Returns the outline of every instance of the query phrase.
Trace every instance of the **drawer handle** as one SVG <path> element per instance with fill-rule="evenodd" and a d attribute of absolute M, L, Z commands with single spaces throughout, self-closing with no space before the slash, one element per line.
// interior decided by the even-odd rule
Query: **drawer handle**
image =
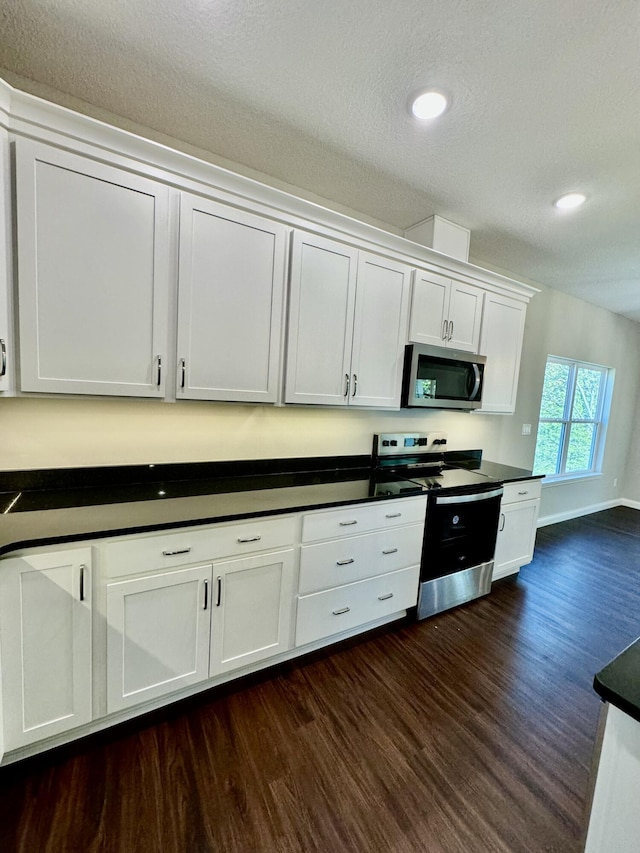
<path fill-rule="evenodd" d="M 354 558 L 347 558 L 349 559 L 341 560 L 336 562 L 336 565 L 341 566 L 348 565 L 354 563 Z"/>
<path fill-rule="evenodd" d="M 347 606 L 337 610 L 332 611 L 333 615 L 341 615 L 346 613 L 350 611 L 351 608 Z"/>
<path fill-rule="evenodd" d="M 240 538 L 237 539 L 237 542 L 241 544 L 253 542 L 261 540 L 261 535 L 256 535 L 256 536 Z"/>
<path fill-rule="evenodd" d="M 349 521 L 344 521 L 339 522 L 339 526 L 351 526 L 356 524 L 359 522 L 356 520 L 353 520 Z"/>
<path fill-rule="evenodd" d="M 389 519 L 401 517 L 402 513 L 400 512 L 396 512 L 398 513 L 387 513 L 385 517 Z"/>
<path fill-rule="evenodd" d="M 173 550 L 163 550 L 162 554 L 165 556 L 172 556 L 184 554 L 191 552 L 191 547 L 181 549 Z"/>
<path fill-rule="evenodd" d="M 384 555 L 388 555 L 393 554 L 398 552 L 398 548 L 393 548 L 389 549 L 386 549 L 382 551 L 383 556 Z"/>
<path fill-rule="evenodd" d="M 526 490 L 524 491 L 520 491 L 519 490 L 518 495 L 524 495 L 528 494 L 528 491 Z"/>
<path fill-rule="evenodd" d="M 378 600 L 382 601 L 387 600 L 393 597 L 394 595 L 392 592 L 384 595 L 378 596 Z"/>

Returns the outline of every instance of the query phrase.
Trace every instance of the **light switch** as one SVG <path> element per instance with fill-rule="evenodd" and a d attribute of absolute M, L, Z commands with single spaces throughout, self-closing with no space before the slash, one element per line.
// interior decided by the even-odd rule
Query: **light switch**
<path fill-rule="evenodd" d="M 522 435 L 530 435 L 531 433 L 531 424 L 523 424 L 522 427 Z"/>

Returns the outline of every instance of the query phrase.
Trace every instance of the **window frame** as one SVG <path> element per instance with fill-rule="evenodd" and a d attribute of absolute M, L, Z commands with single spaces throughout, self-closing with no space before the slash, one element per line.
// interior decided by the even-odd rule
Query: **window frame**
<path fill-rule="evenodd" d="M 561 417 L 543 417 L 539 414 L 534 455 L 534 473 L 543 473 L 535 470 L 535 455 L 537 451 L 540 425 L 544 423 L 560 424 L 561 430 L 559 441 L 559 451 L 556 458 L 556 472 L 544 474 L 546 483 L 590 477 L 600 474 L 601 469 L 609 407 L 611 398 L 613 371 L 606 366 L 564 357 L 548 355 L 545 364 L 545 379 L 549 363 L 564 364 L 569 370 L 565 391 L 564 407 Z M 578 372 L 580 368 L 599 372 L 601 376 L 595 415 L 593 418 L 571 418 L 576 394 Z M 589 467 L 577 470 L 567 471 L 566 466 L 569 453 L 572 426 L 581 424 L 593 424 L 594 434 L 589 461 Z M 541 395 L 540 410 L 542 410 L 543 395 Z"/>

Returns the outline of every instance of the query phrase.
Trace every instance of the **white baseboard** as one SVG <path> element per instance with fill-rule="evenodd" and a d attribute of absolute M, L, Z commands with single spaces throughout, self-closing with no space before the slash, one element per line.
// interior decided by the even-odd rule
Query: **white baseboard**
<path fill-rule="evenodd" d="M 640 502 L 628 501 L 624 499 L 614 499 L 612 500 L 577 508 L 571 510 L 538 518 L 537 527 L 541 527 L 557 523 L 590 514 L 622 505 L 640 509 Z"/>
<path fill-rule="evenodd" d="M 619 505 L 640 510 L 640 501 L 637 501 L 626 498 L 619 501 Z"/>

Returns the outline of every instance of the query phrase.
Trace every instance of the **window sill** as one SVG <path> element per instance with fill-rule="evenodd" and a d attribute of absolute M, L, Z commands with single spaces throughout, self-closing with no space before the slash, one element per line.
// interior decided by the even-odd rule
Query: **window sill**
<path fill-rule="evenodd" d="M 551 486 L 581 482 L 589 480 L 596 480 L 602 478 L 603 474 L 600 472 L 587 472 L 589 473 L 560 475 L 556 476 L 545 476 L 542 480 L 542 486 L 543 488 Z"/>

